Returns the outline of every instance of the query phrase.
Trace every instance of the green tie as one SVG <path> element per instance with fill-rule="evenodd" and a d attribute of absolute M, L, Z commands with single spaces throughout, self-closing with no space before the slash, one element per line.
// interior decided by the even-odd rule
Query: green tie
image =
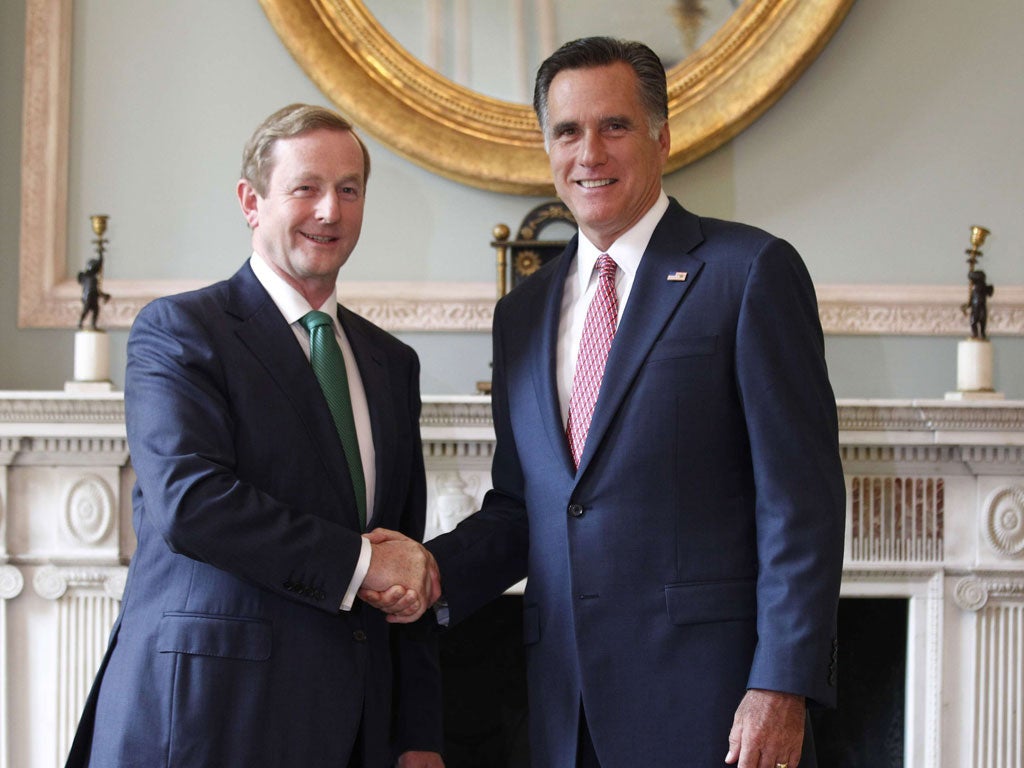
<path fill-rule="evenodd" d="M 310 363 L 317 378 L 330 410 L 347 459 L 356 499 L 361 529 L 366 529 L 366 489 L 361 457 L 353 414 L 345 361 L 335 336 L 331 319 L 328 314 L 313 310 L 298 320 L 310 334 Z"/>

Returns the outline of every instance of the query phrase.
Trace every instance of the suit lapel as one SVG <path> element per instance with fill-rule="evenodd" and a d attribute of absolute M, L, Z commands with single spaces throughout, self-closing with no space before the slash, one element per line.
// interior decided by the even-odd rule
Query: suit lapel
<path fill-rule="evenodd" d="M 355 314 L 340 305 L 338 312 L 340 322 L 355 356 L 368 406 L 375 459 L 375 486 L 373 511 L 368 517 L 374 525 L 381 524 L 388 488 L 379 480 L 394 476 L 388 464 L 398 455 L 395 405 L 387 375 L 383 351 L 373 344 L 360 330 L 354 320 Z"/>
<path fill-rule="evenodd" d="M 535 328 L 539 338 L 534 346 L 537 351 L 533 358 L 533 379 L 535 392 L 547 433 L 555 455 L 560 456 L 567 472 L 571 475 L 575 473 L 562 418 L 557 385 L 557 360 L 558 338 L 564 284 L 577 249 L 577 237 L 574 236 L 556 262 L 555 268 L 550 272 L 545 290 L 536 292 L 533 306 L 529 307 L 527 317 L 538 317 L 542 319 Z"/>
<path fill-rule="evenodd" d="M 652 346 L 694 283 L 705 262 L 690 253 L 703 239 L 699 219 L 672 200 L 669 208 L 656 228 L 640 263 L 625 310 L 613 343 L 577 477 L 582 476 L 629 391 Z M 668 275 L 686 271 L 686 280 L 668 280 Z"/>
<path fill-rule="evenodd" d="M 341 498 L 351 499 L 354 511 L 354 494 L 342 447 L 318 382 L 291 328 L 255 276 L 247 262 L 230 280 L 226 311 L 242 322 L 235 332 L 241 341 L 260 362 L 295 410 L 300 422 L 307 432 L 324 467 L 325 474 Z"/>

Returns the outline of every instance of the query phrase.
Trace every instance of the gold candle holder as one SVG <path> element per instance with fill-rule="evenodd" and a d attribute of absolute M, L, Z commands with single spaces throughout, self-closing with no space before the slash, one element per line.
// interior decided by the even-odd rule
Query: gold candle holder
<path fill-rule="evenodd" d="M 967 262 L 971 271 L 975 270 L 977 260 L 983 255 L 980 249 L 983 244 L 990 233 L 988 229 L 975 225 L 971 227 L 971 235 L 970 239 L 971 247 L 964 252 L 968 255 Z"/>
<path fill-rule="evenodd" d="M 108 241 L 103 237 L 106 231 L 109 215 L 91 215 L 90 220 L 92 229 L 97 239 L 93 240 L 96 250 L 98 256 L 102 262 L 105 251 L 105 247 Z"/>

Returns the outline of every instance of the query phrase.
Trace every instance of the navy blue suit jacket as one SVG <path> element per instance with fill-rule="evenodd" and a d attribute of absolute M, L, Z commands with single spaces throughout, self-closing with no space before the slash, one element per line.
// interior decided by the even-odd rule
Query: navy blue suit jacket
<path fill-rule="evenodd" d="M 563 286 L 577 244 L 502 300 L 495 311 L 493 405 L 497 441 L 491 490 L 479 512 L 428 545 L 437 557 L 453 623 L 527 574 L 524 602 L 532 755 L 538 768 L 573 766 L 581 700 L 598 756 L 608 766 L 722 765 L 734 711 L 748 687 L 794 692 L 826 705 L 834 702 L 836 617 L 843 553 L 845 490 L 838 448 L 836 406 L 827 375 L 813 285 L 793 247 L 756 228 L 694 216 L 672 201 L 642 259 L 613 345 L 580 467 L 574 471 L 562 423 L 556 387 L 555 360 Z M 815 765 L 808 745 L 802 768 Z"/>
<path fill-rule="evenodd" d="M 139 313 L 129 337 L 125 400 L 129 446 L 137 478 L 133 499 L 137 550 L 130 565 L 123 605 L 67 765 L 227 767 L 276 766 L 344 767 L 361 724 L 368 767 L 391 765 L 392 749 L 440 749 L 440 695 L 435 643 L 426 623 L 394 632 L 381 613 L 359 602 L 351 612 L 338 612 L 361 550 L 354 494 L 344 454 L 319 385 L 292 331 L 247 264 L 229 280 L 198 291 L 157 300 Z M 419 363 L 412 349 L 342 307 L 338 315 L 356 358 L 368 399 L 376 457 L 374 523 L 421 539 L 425 520 L 425 482 L 419 428 Z"/>

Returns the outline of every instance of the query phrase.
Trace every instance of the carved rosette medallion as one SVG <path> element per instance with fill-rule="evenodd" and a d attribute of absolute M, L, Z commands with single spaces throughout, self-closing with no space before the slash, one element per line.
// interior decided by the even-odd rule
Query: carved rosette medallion
<path fill-rule="evenodd" d="M 113 495 L 107 483 L 97 476 L 91 475 L 82 478 L 71 487 L 66 499 L 63 522 L 67 531 L 74 539 L 83 544 L 92 545 L 102 541 L 110 531 L 113 518 Z"/>
<path fill-rule="evenodd" d="M 986 502 L 983 512 L 984 516 L 983 529 L 986 541 L 992 549 L 1003 555 L 1012 557 L 1020 555 L 1024 550 L 1024 487 L 1014 486 L 1001 489 L 993 493 Z"/>

